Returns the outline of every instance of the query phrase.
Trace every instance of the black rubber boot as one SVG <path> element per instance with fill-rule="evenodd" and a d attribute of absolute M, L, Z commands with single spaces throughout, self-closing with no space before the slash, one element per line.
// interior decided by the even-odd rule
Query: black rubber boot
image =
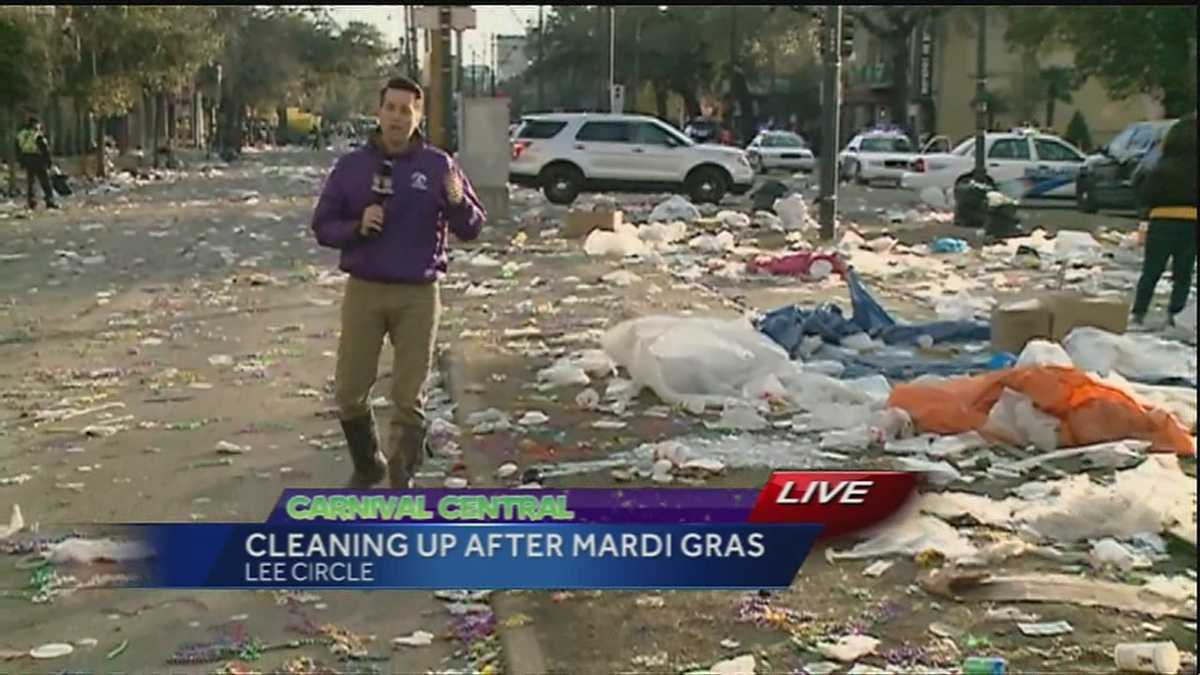
<path fill-rule="evenodd" d="M 394 489 L 411 489 L 415 475 L 422 464 L 426 455 L 430 453 L 424 429 L 398 429 L 394 428 L 391 437 L 391 451 L 388 460 L 388 475 L 390 487 Z"/>
<path fill-rule="evenodd" d="M 368 414 L 355 419 L 341 421 L 341 425 L 347 441 L 354 468 L 354 471 L 347 485 L 348 489 L 368 489 L 380 483 L 388 473 L 387 461 L 381 449 L 373 415 Z"/>

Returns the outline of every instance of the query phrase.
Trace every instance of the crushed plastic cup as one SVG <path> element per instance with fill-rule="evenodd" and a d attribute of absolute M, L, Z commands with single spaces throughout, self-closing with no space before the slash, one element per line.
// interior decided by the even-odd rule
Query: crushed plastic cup
<path fill-rule="evenodd" d="M 1000 657 L 968 657 L 963 664 L 962 671 L 963 675 L 1004 675 L 1006 671 L 1006 660 Z"/>
<path fill-rule="evenodd" d="M 579 392 L 575 400 L 577 406 L 581 408 L 590 410 L 598 407 L 600 402 L 600 395 L 593 389 L 588 388 Z"/>
<path fill-rule="evenodd" d="M 810 267 L 808 276 L 814 280 L 821 280 L 827 278 L 834 270 L 834 265 L 826 259 L 818 259 L 813 262 Z"/>
<path fill-rule="evenodd" d="M 1175 675 L 1181 669 L 1181 658 L 1177 647 L 1172 642 L 1147 642 L 1145 643 L 1126 643 L 1118 644 L 1114 649 L 1114 659 L 1116 667 L 1120 670 L 1130 672 L 1153 673 L 1160 675 Z"/>

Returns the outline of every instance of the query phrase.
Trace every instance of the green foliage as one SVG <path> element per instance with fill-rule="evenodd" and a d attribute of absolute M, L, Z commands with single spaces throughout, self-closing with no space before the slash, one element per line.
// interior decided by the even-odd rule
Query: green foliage
<path fill-rule="evenodd" d="M 811 58 L 810 24 L 807 15 L 766 6 L 740 5 L 736 7 L 725 6 L 621 6 L 616 9 L 616 80 L 634 88 L 650 83 L 661 101 L 668 92 L 681 96 L 690 112 L 697 113 L 702 97 L 718 97 L 730 90 L 731 79 L 739 78 L 742 83 L 761 80 L 772 65 Z M 544 28 L 542 63 L 536 61 L 536 36 L 530 53 L 534 62 L 524 78 L 528 86 L 541 77 L 546 83 L 547 107 L 588 108 L 602 101 L 608 78 L 608 6 L 567 6 L 557 6 L 547 17 Z"/>
<path fill-rule="evenodd" d="M 1076 111 L 1068 124 L 1064 139 L 1086 152 L 1091 152 L 1093 145 L 1090 131 L 1082 114 L 1080 111 Z"/>
<path fill-rule="evenodd" d="M 1039 70 L 1039 80 L 1043 87 L 1043 99 L 1046 105 L 1045 124 L 1047 128 L 1053 128 L 1055 124 L 1055 112 L 1057 103 L 1071 103 L 1073 99 L 1073 94 L 1079 85 L 1077 74 L 1073 68 L 1058 66 L 1053 66 Z"/>
<path fill-rule="evenodd" d="M 1137 94 L 1155 95 L 1163 104 L 1169 117 L 1194 109 L 1196 98 L 1196 72 L 1188 41 L 1196 39 L 1196 6 L 1118 5 L 1099 6 L 1015 7 L 1007 9 L 1009 24 L 1007 37 L 1011 42 L 1044 50 L 1066 47 L 1075 52 L 1074 64 L 1079 81 L 1096 76 L 1116 98 Z"/>
<path fill-rule="evenodd" d="M 0 100 L 10 104 L 24 101 L 29 96 L 29 80 L 24 66 L 28 41 L 27 34 L 21 25 L 8 16 L 0 16 Z"/>

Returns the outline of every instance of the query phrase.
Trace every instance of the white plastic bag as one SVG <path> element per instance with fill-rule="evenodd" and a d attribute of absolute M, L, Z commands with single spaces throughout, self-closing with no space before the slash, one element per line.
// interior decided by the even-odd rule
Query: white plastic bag
<path fill-rule="evenodd" d="M 920 199 L 927 205 L 934 209 L 945 210 L 952 209 L 954 205 L 953 200 L 948 191 L 934 186 L 929 186 L 920 191 Z"/>
<path fill-rule="evenodd" d="M 815 229 L 816 224 L 810 215 L 807 203 L 801 195 L 795 194 L 777 200 L 774 204 L 774 209 L 786 230 L 801 231 Z"/>
<path fill-rule="evenodd" d="M 668 244 L 676 242 L 686 237 L 687 227 L 683 221 L 675 221 L 670 223 L 654 222 L 638 227 L 638 236 L 643 241 L 658 244 Z"/>
<path fill-rule="evenodd" d="M 617 256 L 622 257 L 638 255 L 643 255 L 649 252 L 649 248 L 639 237 L 637 228 L 631 225 L 622 223 L 616 226 L 615 231 L 595 230 L 589 234 L 584 243 L 584 252 L 590 256 Z"/>
<path fill-rule="evenodd" d="M 650 221 L 667 222 L 674 221 L 693 222 L 701 217 L 700 211 L 692 203 L 682 196 L 676 195 L 657 205 L 652 211 L 649 217 Z"/>
<path fill-rule="evenodd" d="M 955 295 L 941 298 L 935 306 L 935 313 L 940 321 L 973 321 L 977 315 L 988 313 L 995 302 L 990 298 L 979 298 L 963 293 L 959 293 Z"/>
<path fill-rule="evenodd" d="M 719 211 L 716 217 L 725 227 L 736 229 L 743 229 L 747 228 L 751 225 L 751 221 L 750 217 L 743 213 L 727 210 Z"/>
<path fill-rule="evenodd" d="M 735 243 L 733 235 L 727 231 L 723 231 L 717 235 L 701 235 L 696 237 L 689 241 L 689 246 L 694 250 L 705 253 L 717 254 L 726 252 L 732 249 Z"/>
<path fill-rule="evenodd" d="M 546 389 L 570 386 L 587 386 L 591 382 L 586 370 L 571 362 L 564 359 L 538 372 L 539 388 Z"/>

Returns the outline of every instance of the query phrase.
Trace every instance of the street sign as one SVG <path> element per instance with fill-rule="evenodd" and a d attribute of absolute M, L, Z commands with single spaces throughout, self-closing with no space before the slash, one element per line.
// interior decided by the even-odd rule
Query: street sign
<path fill-rule="evenodd" d="M 453 6 L 451 10 L 451 29 L 458 31 L 475 29 L 477 25 L 477 12 L 473 7 Z M 414 25 L 419 29 L 426 30 L 436 30 L 440 28 L 439 21 L 439 6 L 421 6 L 413 8 Z"/>

